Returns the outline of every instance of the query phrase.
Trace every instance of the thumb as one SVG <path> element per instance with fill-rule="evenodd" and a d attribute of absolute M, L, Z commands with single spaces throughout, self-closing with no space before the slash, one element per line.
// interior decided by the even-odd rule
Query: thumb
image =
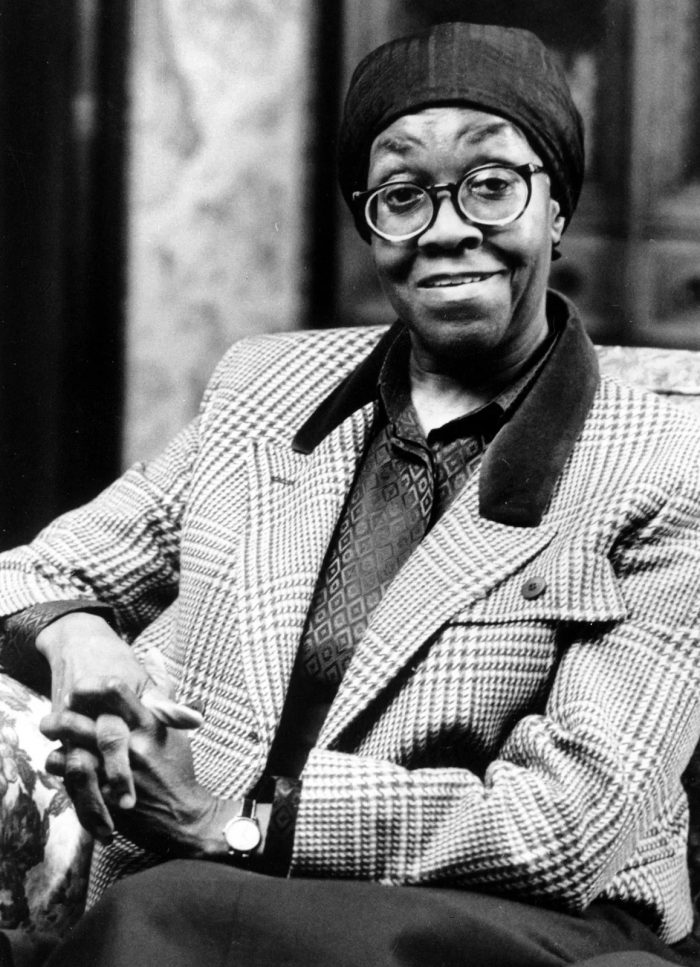
<path fill-rule="evenodd" d="M 162 724 L 176 728 L 187 729 L 198 729 L 203 723 L 203 718 L 200 712 L 174 701 L 175 685 L 168 673 L 164 657 L 158 649 L 152 647 L 143 657 L 143 667 L 150 679 L 141 696 L 141 701 Z"/>
<path fill-rule="evenodd" d="M 175 685 L 168 673 L 164 657 L 158 649 L 154 648 L 150 648 L 146 653 L 142 660 L 143 666 L 151 682 L 146 686 L 146 690 L 150 690 L 153 687 L 164 696 L 172 698 L 175 692 Z"/>
<path fill-rule="evenodd" d="M 190 730 L 200 728 L 204 721 L 203 715 L 199 711 L 184 704 L 177 702 L 163 694 L 153 687 L 148 687 L 141 697 L 141 704 L 150 711 L 155 718 L 163 724 L 174 728 Z"/>

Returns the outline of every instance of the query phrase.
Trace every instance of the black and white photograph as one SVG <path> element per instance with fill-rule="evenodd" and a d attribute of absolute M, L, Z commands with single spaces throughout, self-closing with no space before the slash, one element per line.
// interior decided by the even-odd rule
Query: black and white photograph
<path fill-rule="evenodd" d="M 700 0 L 0 0 L 0 967 L 700 967 Z"/>

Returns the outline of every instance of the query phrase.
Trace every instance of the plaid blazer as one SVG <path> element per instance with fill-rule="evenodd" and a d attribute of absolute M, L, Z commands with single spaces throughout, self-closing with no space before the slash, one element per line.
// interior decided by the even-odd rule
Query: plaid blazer
<path fill-rule="evenodd" d="M 595 898 L 610 900 L 644 915 L 667 942 L 676 941 L 692 928 L 686 859 L 687 805 L 679 781 L 700 733 L 700 544 L 699 429 L 696 421 L 662 401 L 603 376 L 538 524 L 518 527 L 480 514 L 478 473 L 406 563 L 371 619 L 304 771 L 291 875 L 370 878 L 388 884 L 449 884 L 497 892 L 579 912 Z M 83 594 L 112 604 L 136 649 L 161 648 L 184 700 L 199 698 L 205 706 L 205 725 L 192 737 L 197 774 L 216 794 L 234 797 L 253 787 L 265 764 L 315 584 L 372 422 L 371 404 L 350 413 L 307 454 L 290 446 L 296 430 L 378 341 L 376 329 L 277 334 L 239 343 L 224 357 L 206 393 L 199 416 L 151 465 L 137 465 L 94 501 L 54 522 L 30 546 L 0 555 L 0 612 L 10 613 L 35 602 Z M 97 852 L 97 889 L 114 875 L 144 862 L 122 843 Z"/>

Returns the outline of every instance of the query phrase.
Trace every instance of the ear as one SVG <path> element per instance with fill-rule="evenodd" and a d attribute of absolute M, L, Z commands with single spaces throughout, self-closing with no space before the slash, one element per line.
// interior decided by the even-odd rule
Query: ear
<path fill-rule="evenodd" d="M 554 199 L 550 199 L 550 236 L 552 244 L 556 245 L 560 242 L 565 226 L 566 221 L 564 216 L 561 212 L 559 203 Z"/>

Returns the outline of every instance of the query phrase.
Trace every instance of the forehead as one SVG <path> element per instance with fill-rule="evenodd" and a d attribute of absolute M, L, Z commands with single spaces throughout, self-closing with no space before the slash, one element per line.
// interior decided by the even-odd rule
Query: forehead
<path fill-rule="evenodd" d="M 445 105 L 425 109 L 401 116 L 384 129 L 373 141 L 370 152 L 370 165 L 389 156 L 407 157 L 415 153 L 437 154 L 444 150 L 465 152 L 482 150 L 499 151 L 528 149 L 532 154 L 532 149 L 522 131 L 513 123 L 500 116 L 469 107 L 456 105 Z"/>

